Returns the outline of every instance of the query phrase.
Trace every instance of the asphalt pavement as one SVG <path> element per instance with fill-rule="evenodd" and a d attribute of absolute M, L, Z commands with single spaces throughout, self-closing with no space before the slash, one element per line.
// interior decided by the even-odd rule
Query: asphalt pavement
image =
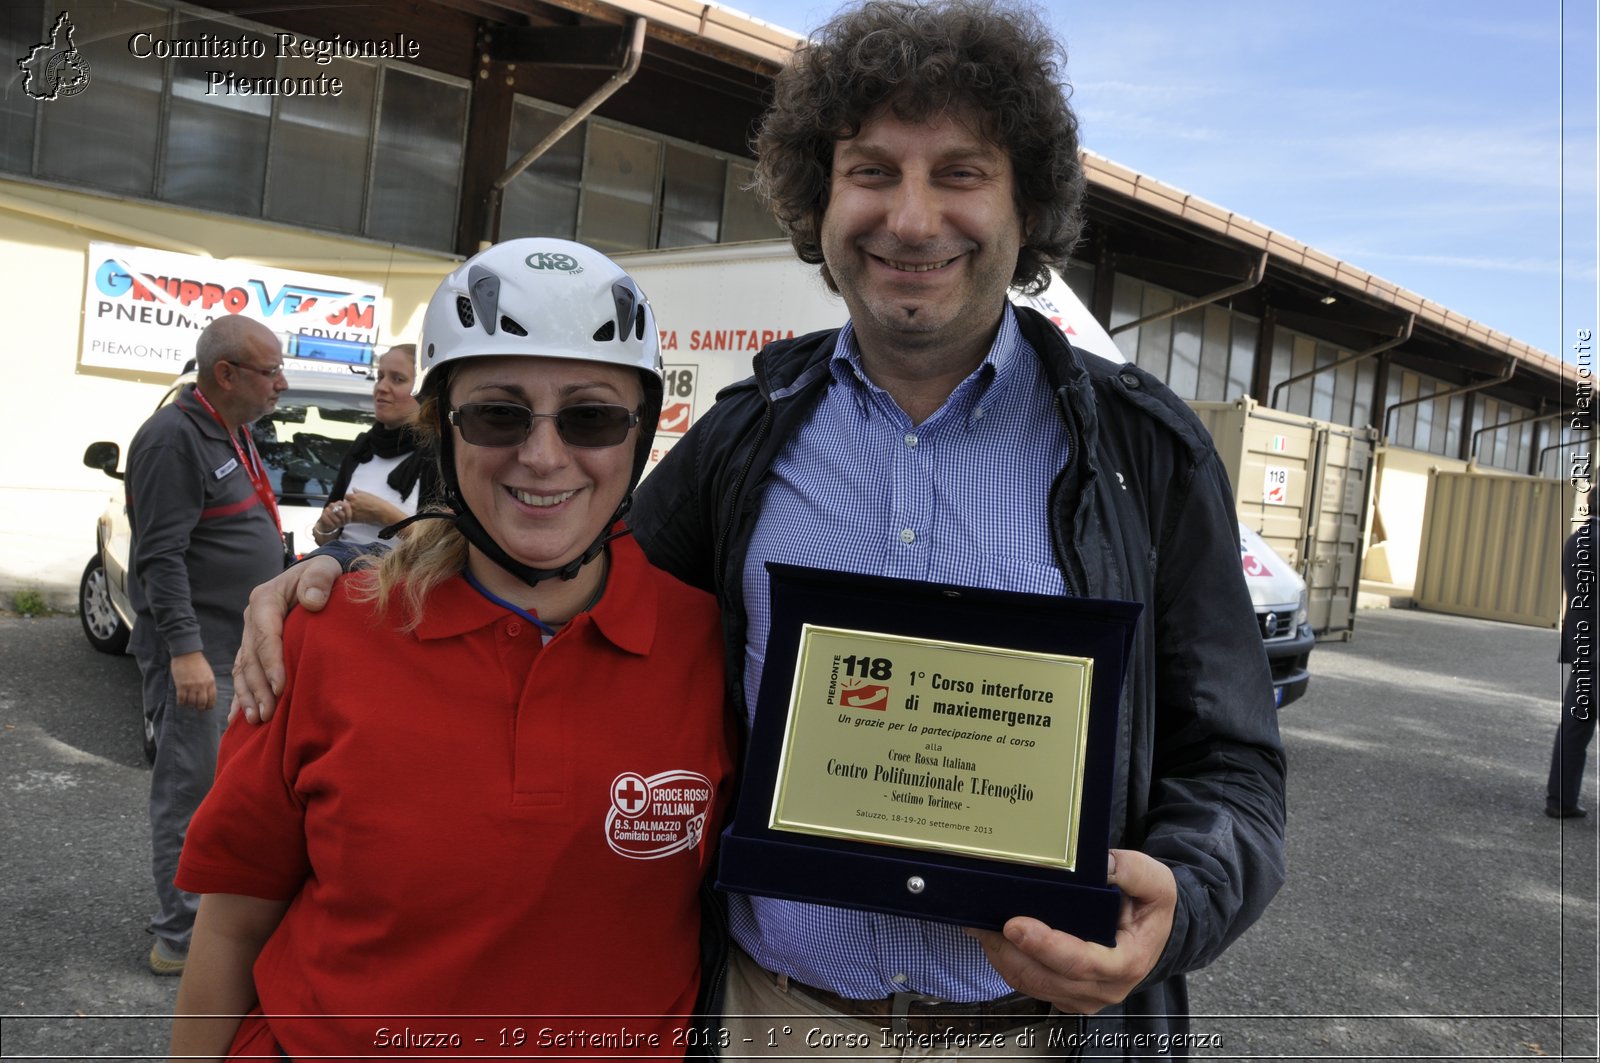
<path fill-rule="evenodd" d="M 1462 1059 L 1597 1058 L 1596 818 L 1557 822 L 1543 816 L 1543 787 L 1562 685 L 1554 631 L 1405 610 L 1361 611 L 1353 641 L 1320 644 L 1311 657 L 1311 691 L 1280 714 L 1289 760 L 1289 881 L 1262 920 L 1190 984 L 1198 1054 L 1218 1058 Z M 147 973 L 145 925 L 153 904 L 148 865 L 147 771 L 140 747 L 137 666 L 90 650 L 74 617 L 0 618 L 0 1002 L 0 1059 L 161 1059 L 177 983 Z M 1591 760 L 1584 804 L 1600 804 Z"/>
<path fill-rule="evenodd" d="M 164 1058 L 166 1031 L 176 992 L 176 979 L 152 977 L 144 963 L 152 940 L 144 931 L 154 907 L 147 812 L 149 773 L 142 751 L 139 671 L 132 656 L 110 657 L 91 650 L 75 616 L 24 619 L 0 616 L 0 847 L 4 862 L 0 885 L 0 1052 L 7 1058 Z"/>
<path fill-rule="evenodd" d="M 1306 698 L 1279 713 L 1289 763 L 1287 883 L 1266 913 L 1215 965 L 1191 978 L 1194 1029 L 1223 1043 L 1207 1055 L 1361 1059 L 1596 1059 L 1596 819 L 1557 821 L 1543 815 L 1544 791 L 1563 682 L 1556 631 L 1408 610 L 1365 610 L 1358 614 L 1353 641 L 1320 643 L 1311 656 L 1312 681 Z M 1596 748 L 1591 751 L 1583 804 L 1596 809 Z"/>

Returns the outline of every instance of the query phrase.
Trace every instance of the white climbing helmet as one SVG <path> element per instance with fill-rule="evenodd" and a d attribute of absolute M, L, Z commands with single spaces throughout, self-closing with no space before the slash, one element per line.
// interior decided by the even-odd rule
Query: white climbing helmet
<path fill-rule="evenodd" d="M 519 238 L 497 244 L 468 259 L 442 281 L 425 310 L 415 389 L 420 394 L 432 369 L 451 362 L 486 356 L 525 356 L 598 362 L 634 368 L 643 375 L 647 406 L 659 410 L 663 373 L 657 329 L 652 308 L 630 276 L 606 256 L 583 244 L 552 238 Z"/>

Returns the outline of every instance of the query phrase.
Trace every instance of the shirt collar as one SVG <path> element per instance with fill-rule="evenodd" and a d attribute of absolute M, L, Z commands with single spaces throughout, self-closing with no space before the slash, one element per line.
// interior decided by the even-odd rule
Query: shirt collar
<path fill-rule="evenodd" d="M 955 389 L 935 417 L 948 409 L 970 426 L 1005 395 L 1026 344 L 1017 321 L 1015 310 L 1008 301 L 995 338 L 983 360 Z M 871 407 L 870 394 L 883 391 L 867 377 L 862 367 L 859 346 L 856 340 L 852 322 L 847 322 L 837 337 L 830 365 L 835 380 L 851 389 L 859 408 L 865 412 Z"/>
<path fill-rule="evenodd" d="M 603 637 L 624 652 L 642 656 L 650 651 L 656 629 L 659 604 L 656 585 L 645 577 L 643 554 L 630 536 L 609 543 L 611 567 L 603 595 L 590 611 L 578 615 L 563 629 L 590 624 Z M 505 620 L 514 615 L 477 592 L 458 574 L 437 587 L 430 596 L 416 632 L 418 638 L 425 641 L 459 636 Z"/>
<path fill-rule="evenodd" d="M 601 633 L 620 650 L 642 656 L 650 652 L 658 625 L 659 598 L 657 584 L 648 577 L 648 564 L 638 543 L 629 535 L 609 543 L 612 561 L 606 587 L 601 599 L 587 615 Z"/>
<path fill-rule="evenodd" d="M 192 382 L 183 386 L 174 402 L 195 422 L 204 435 L 220 440 L 230 440 L 229 433 L 201 403 L 196 394 L 198 387 Z"/>

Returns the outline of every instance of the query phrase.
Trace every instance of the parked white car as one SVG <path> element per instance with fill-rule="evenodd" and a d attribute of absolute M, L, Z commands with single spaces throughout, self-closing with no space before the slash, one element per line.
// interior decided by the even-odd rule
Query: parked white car
<path fill-rule="evenodd" d="M 309 530 L 320 515 L 338 469 L 352 440 L 373 423 L 371 381 L 362 372 L 326 372 L 294 368 L 288 367 L 289 388 L 281 395 L 277 408 L 251 428 L 277 498 L 288 551 L 295 554 L 315 548 Z M 110 654 L 125 653 L 135 621 L 127 590 L 130 530 L 123 487 L 118 485 L 97 522 L 96 547 L 82 574 L 79 591 L 79 614 L 85 636 L 95 649 Z M 116 442 L 92 442 L 84 453 L 84 463 L 121 482 L 122 450 Z M 181 386 L 196 379 L 190 371 L 179 377 L 158 403 L 156 409 L 173 401 Z M 154 757 L 154 739 L 151 721 L 144 721 L 146 756 Z"/>
<path fill-rule="evenodd" d="M 1241 562 L 1271 669 L 1276 702 L 1280 709 L 1305 694 L 1309 682 L 1308 659 L 1315 642 L 1315 635 L 1309 623 L 1307 586 L 1293 568 L 1254 531 L 1240 522 Z"/>

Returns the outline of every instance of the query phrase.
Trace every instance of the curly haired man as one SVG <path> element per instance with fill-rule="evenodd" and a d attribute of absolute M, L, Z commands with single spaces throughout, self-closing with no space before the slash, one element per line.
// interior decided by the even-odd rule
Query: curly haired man
<path fill-rule="evenodd" d="M 1060 50 L 1034 12 L 978 0 L 869 0 L 825 24 L 779 76 L 758 139 L 758 184 L 803 261 L 818 264 L 851 313 L 842 330 L 775 343 L 758 355 L 754 379 L 728 391 L 648 479 L 640 493 L 635 532 L 658 564 L 721 594 L 731 660 L 744 661 L 743 704 L 754 706 L 770 620 L 766 561 L 1026 592 L 1135 600 L 1146 604 L 1128 673 L 1117 752 L 1111 880 L 1125 895 L 1115 949 L 1093 944 L 1029 918 L 1012 918 L 1001 932 L 978 932 L 906 918 L 736 894 L 730 898 L 731 953 L 721 1005 L 735 1054 L 797 1052 L 796 1041 L 769 1036 L 773 1015 L 793 1015 L 864 1057 L 915 1048 L 1013 1056 L 1183 1051 L 1186 972 L 1209 963 L 1258 916 L 1283 880 L 1284 766 L 1267 666 L 1240 571 L 1230 486 L 1208 437 L 1184 405 L 1153 377 L 1073 350 L 1042 317 L 1009 306 L 1007 288 L 1041 289 L 1077 242 L 1085 184 Z"/>

